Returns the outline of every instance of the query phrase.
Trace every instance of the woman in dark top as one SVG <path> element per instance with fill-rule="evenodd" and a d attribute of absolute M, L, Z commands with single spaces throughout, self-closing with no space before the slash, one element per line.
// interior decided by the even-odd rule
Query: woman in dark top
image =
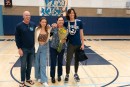
<path fill-rule="evenodd" d="M 78 55 L 77 51 L 75 50 L 80 49 L 84 50 L 84 37 L 83 30 L 82 21 L 78 19 L 75 18 L 77 18 L 75 10 L 71 8 L 71 9 L 68 10 L 66 16 L 67 21 L 66 21 L 64 25 L 66 26 L 64 27 L 67 27 L 69 33 L 68 37 L 68 41 L 67 54 L 66 67 L 66 71 L 65 82 L 68 82 L 69 78 L 70 69 L 70 65 L 73 57 L 73 54 L 75 54 L 75 59 L 74 57 L 75 61 L 75 65 L 74 63 L 75 71 L 74 78 L 78 83 L 80 80 L 80 79 L 78 75 L 78 69 L 79 63 L 77 55 Z"/>
<path fill-rule="evenodd" d="M 57 19 L 57 28 L 52 29 L 51 32 L 52 34 L 53 32 L 53 34 L 50 47 L 50 57 L 51 61 L 50 74 L 52 83 L 55 83 L 55 73 L 56 63 L 58 65 L 57 70 L 58 68 L 57 72 L 58 76 L 57 74 L 58 80 L 59 81 L 61 81 L 62 70 L 63 58 L 64 53 L 65 49 L 65 45 L 66 39 L 63 39 L 62 42 L 63 44 L 61 52 L 58 52 L 57 49 L 58 44 L 60 41 L 59 34 L 58 36 L 58 31 L 61 29 L 65 29 L 66 31 L 66 28 L 64 26 L 64 20 L 62 16 L 59 16 Z"/>

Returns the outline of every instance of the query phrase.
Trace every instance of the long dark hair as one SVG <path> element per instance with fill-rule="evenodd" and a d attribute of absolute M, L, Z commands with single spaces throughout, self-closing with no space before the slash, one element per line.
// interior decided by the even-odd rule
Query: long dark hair
<path fill-rule="evenodd" d="M 46 24 L 45 29 L 46 33 L 48 33 L 48 26 L 47 28 L 48 23 L 47 19 L 45 17 L 41 17 L 40 21 L 39 22 L 38 29 L 42 27 L 40 23 L 42 20 L 46 20 Z"/>
<path fill-rule="evenodd" d="M 74 17 L 76 20 L 77 16 L 75 11 L 72 7 L 70 10 L 69 8 L 66 14 L 66 19 L 69 20 L 70 20 L 70 17 L 69 16 L 72 10 L 74 13 Z"/>

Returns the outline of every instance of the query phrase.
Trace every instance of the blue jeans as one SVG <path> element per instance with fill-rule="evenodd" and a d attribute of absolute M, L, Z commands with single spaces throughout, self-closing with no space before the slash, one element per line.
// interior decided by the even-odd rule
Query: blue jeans
<path fill-rule="evenodd" d="M 50 48 L 50 54 L 51 64 L 50 71 L 50 75 L 53 79 L 55 76 L 55 70 L 57 62 L 58 64 L 58 71 L 57 69 L 58 76 L 61 76 L 62 74 L 62 70 L 63 60 L 64 50 L 65 52 L 64 48 L 59 54 L 56 49 L 52 48 Z"/>
<path fill-rule="evenodd" d="M 25 79 L 26 77 L 26 80 L 30 80 L 30 77 L 32 65 L 32 61 L 34 60 L 34 56 L 35 52 L 34 48 L 30 49 L 22 48 L 23 54 L 24 55 L 20 57 L 21 65 L 21 81 L 25 81 Z"/>
<path fill-rule="evenodd" d="M 47 49 L 48 43 L 44 45 L 39 45 L 38 52 L 37 50 L 35 61 L 35 78 L 37 79 L 41 79 L 42 84 L 43 82 L 47 82 L 48 80 L 46 74 L 46 68 L 47 60 L 46 62 L 47 58 Z"/>

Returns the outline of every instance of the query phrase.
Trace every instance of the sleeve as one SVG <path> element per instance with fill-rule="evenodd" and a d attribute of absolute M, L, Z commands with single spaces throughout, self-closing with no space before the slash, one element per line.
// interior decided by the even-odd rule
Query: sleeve
<path fill-rule="evenodd" d="M 64 24 L 64 25 L 67 29 L 68 26 L 68 24 L 67 20 Z"/>
<path fill-rule="evenodd" d="M 37 36 L 37 31 L 38 31 L 36 26 L 35 30 L 34 35 L 35 33 L 34 37 L 35 43 L 35 53 L 36 53 L 38 49 L 38 45 Z"/>
<path fill-rule="evenodd" d="M 15 32 L 15 39 L 16 45 L 18 49 L 21 48 L 21 34 L 19 26 L 17 24 Z"/>
<path fill-rule="evenodd" d="M 79 21 L 79 25 L 80 23 L 79 28 L 82 29 L 83 29 L 83 26 L 82 21 Z"/>
<path fill-rule="evenodd" d="M 36 29 L 37 26 L 34 22 L 34 28 Z"/>

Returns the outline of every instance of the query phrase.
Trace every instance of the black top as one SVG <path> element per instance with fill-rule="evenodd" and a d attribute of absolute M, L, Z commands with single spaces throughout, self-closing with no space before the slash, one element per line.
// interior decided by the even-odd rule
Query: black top
<path fill-rule="evenodd" d="M 15 38 L 16 44 L 18 48 L 34 48 L 34 34 L 36 25 L 32 22 L 28 23 L 30 24 L 26 24 L 23 22 L 21 22 L 17 24 L 15 34 Z"/>

